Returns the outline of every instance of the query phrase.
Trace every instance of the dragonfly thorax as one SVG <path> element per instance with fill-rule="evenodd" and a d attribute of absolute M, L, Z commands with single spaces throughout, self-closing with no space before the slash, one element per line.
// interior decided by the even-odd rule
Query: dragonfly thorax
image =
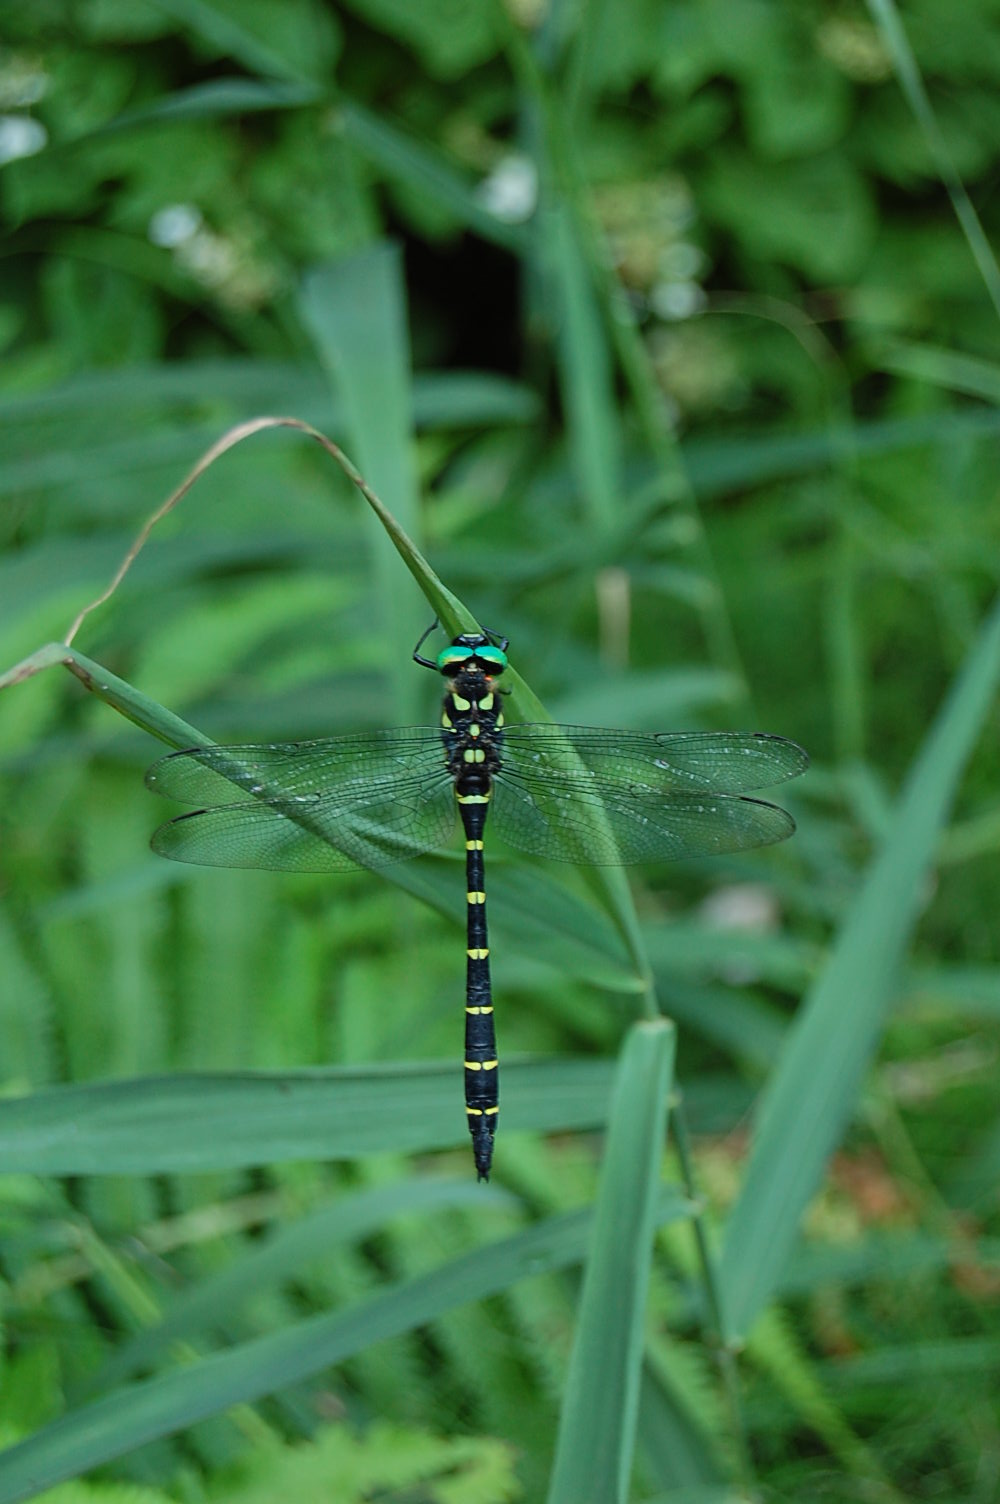
<path fill-rule="evenodd" d="M 488 791 L 493 775 L 500 769 L 503 719 L 500 696 L 494 685 L 494 678 L 473 655 L 460 664 L 458 672 L 448 676 L 448 688 L 442 706 L 442 736 L 449 773 L 455 778 L 458 792 Z"/>
<path fill-rule="evenodd" d="M 494 675 L 486 672 L 481 664 L 474 658 L 469 658 L 456 673 L 448 675 L 447 684 L 449 694 L 446 698 L 455 697 L 459 702 L 463 699 L 477 704 L 488 699 L 494 690 Z"/>

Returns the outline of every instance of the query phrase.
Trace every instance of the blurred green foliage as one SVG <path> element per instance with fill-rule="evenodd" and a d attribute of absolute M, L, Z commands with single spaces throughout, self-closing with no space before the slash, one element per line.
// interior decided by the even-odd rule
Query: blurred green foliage
<path fill-rule="evenodd" d="M 931 875 L 877 862 L 904 851 L 892 804 L 949 685 L 972 662 L 999 571 L 997 322 L 874 8 L 812 0 L 595 0 L 470 4 L 452 0 L 39 0 L 0 13 L 0 198 L 6 231 L 0 327 L 0 670 L 64 634 L 76 611 L 102 588 L 146 517 L 228 425 L 268 411 L 307 419 L 343 444 L 461 600 L 512 640 L 512 659 L 559 720 L 642 727 L 756 726 L 801 740 L 816 767 L 788 797 L 801 828 L 788 849 L 637 877 L 638 924 L 663 1008 L 680 1023 L 678 1065 L 714 1247 L 746 1176 L 746 1113 L 783 1058 L 796 1003 L 819 996 L 871 873 L 889 870 L 880 901 L 912 944 L 880 1007 L 894 1007 L 850 1126 L 741 1365 L 746 1451 L 763 1497 L 873 1499 L 996 1498 L 1000 972 L 995 914 L 1000 845 L 995 717 L 972 757 Z M 501 1128 L 495 1187 L 469 1196 L 467 1146 L 437 1129 L 328 1164 L 287 1151 L 178 1171 L 154 1091 L 133 1132 L 149 1173 L 9 1173 L 0 1180 L 3 1426 L 11 1443 L 51 1421 L 136 1374 L 164 1374 L 184 1394 L 184 1359 L 251 1354 L 252 1343 L 344 1315 L 314 1366 L 172 1436 L 159 1431 L 72 1498 L 266 1499 L 289 1490 L 351 1502 L 544 1498 L 579 1297 L 571 1252 L 517 1242 L 594 1202 L 601 1144 L 577 1129 L 603 1124 L 609 1079 L 569 1073 L 606 1064 L 635 1012 L 637 976 L 622 935 L 587 877 L 495 862 L 490 886 L 499 1028 L 505 1057 L 532 1056 L 555 1135 Z M 4 1094 L 30 1114 L 44 1089 L 181 1072 L 411 1067 L 455 1059 L 461 1000 L 460 878 L 449 857 L 336 880 L 173 870 L 146 852 L 157 814 L 139 776 L 157 746 L 52 670 L 4 692 L 0 705 L 0 1048 Z M 287 738 L 427 719 L 437 690 L 408 664 L 427 606 L 357 498 L 322 453 L 289 435 L 262 435 L 225 456 L 154 534 L 122 586 L 80 633 L 81 650 L 216 740 Z M 731 1499 L 742 1434 L 705 1332 L 712 1324 L 688 1222 L 668 1204 L 655 1242 L 632 1499 Z M 941 134 L 991 238 L 995 238 L 1000 4 L 915 0 L 903 17 Z M 433 1306 L 421 1280 L 499 1248 L 524 1277 Z M 944 764 L 926 775 L 947 810 Z M 903 923 L 909 874 L 921 912 Z"/>

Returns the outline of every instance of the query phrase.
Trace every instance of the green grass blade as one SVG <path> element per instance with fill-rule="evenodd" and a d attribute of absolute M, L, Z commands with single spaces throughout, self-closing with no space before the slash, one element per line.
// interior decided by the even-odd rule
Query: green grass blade
<path fill-rule="evenodd" d="M 218 79 L 172 92 L 147 105 L 123 112 L 86 139 L 93 139 L 168 121 L 224 119 L 236 115 L 287 110 L 315 104 L 324 97 L 320 86 L 307 81 L 274 79 L 268 80 L 232 77 Z"/>
<path fill-rule="evenodd" d="M 461 1106 L 461 1067 L 448 1063 L 250 1073 L 197 1073 L 58 1087 L 0 1103 L 0 1173 L 85 1174 L 196 1172 L 308 1158 L 340 1159 L 378 1152 L 419 1152 L 466 1143 L 468 1130 Z M 613 1067 L 601 1059 L 504 1061 L 503 1118 L 505 1130 L 565 1131 L 601 1126 L 607 1114 Z"/>
<path fill-rule="evenodd" d="M 737 1338 L 751 1326 L 780 1279 L 804 1209 L 820 1182 L 825 1164 L 851 1116 L 866 1068 L 874 1054 L 885 1013 L 893 998 L 896 973 L 919 910 L 927 871 L 965 764 L 983 724 L 1000 675 L 1000 601 L 994 605 L 906 780 L 889 830 L 848 915 L 827 966 L 806 1001 L 761 1103 L 747 1177 L 727 1228 L 720 1274 L 728 1337 Z"/>
<path fill-rule="evenodd" d="M 879 346 L 879 364 L 884 370 L 918 379 L 943 388 L 983 398 L 994 405 L 1000 402 L 1000 366 L 995 362 L 940 347 L 905 341 L 891 341 Z"/>
<path fill-rule="evenodd" d="M 126 375 L 116 368 L 88 371 L 85 378 L 74 376 L 54 387 L 35 392 L 0 392 L 0 425 L 13 429 L 12 443 L 29 424 L 44 424 L 45 451 L 56 456 L 61 466 L 51 479 L 73 483 L 72 456 L 86 447 L 104 473 L 115 468 L 121 455 L 138 467 L 143 447 L 158 437 L 146 430 L 123 441 L 119 436 L 123 428 L 146 422 L 150 409 L 158 416 L 176 407 L 205 402 L 206 394 L 248 412 L 286 408 L 319 423 L 325 418 L 334 430 L 342 429 L 345 417 L 338 403 L 333 406 L 323 377 L 313 368 L 278 360 L 259 359 L 253 362 L 216 357 L 162 366 L 144 365 L 128 366 Z M 457 427 L 536 422 L 542 409 L 539 398 L 528 386 L 486 370 L 423 371 L 414 375 L 412 393 L 414 422 L 418 428 Z M 213 439 L 218 428 L 195 428 L 186 412 L 181 414 L 182 429 L 171 437 L 173 448 L 155 454 L 160 462 L 190 455 L 193 434 L 205 432 Z M 17 472 L 21 484 L 33 481 L 39 473 L 25 467 Z M 108 438 L 95 446 L 94 433 Z"/>
<path fill-rule="evenodd" d="M 263 1243 L 256 1243 L 234 1261 L 171 1299 L 162 1321 L 120 1346 L 88 1387 L 97 1393 L 152 1367 L 172 1343 L 184 1340 L 196 1341 L 207 1331 L 220 1332 L 240 1316 L 248 1302 L 300 1275 L 309 1263 L 329 1256 L 333 1248 L 374 1236 L 396 1217 L 433 1214 L 457 1206 L 476 1213 L 493 1208 L 515 1206 L 515 1199 L 496 1185 L 484 1186 L 469 1176 L 444 1180 L 421 1177 L 374 1187 L 327 1202 L 291 1223 L 280 1222 Z"/>
<path fill-rule="evenodd" d="M 432 150 L 411 135 L 355 102 L 341 99 L 337 115 L 344 133 L 361 154 L 390 178 L 398 181 L 409 192 L 423 193 L 435 204 L 473 232 L 493 243 L 514 251 L 525 249 L 525 234 L 521 227 L 505 223 L 490 212 L 478 201 L 472 184 L 439 153 Z"/>
<path fill-rule="evenodd" d="M 638 1414 L 645 1310 L 658 1192 L 658 1169 L 665 1138 L 667 1098 L 672 1074 L 675 1035 L 672 1025 L 663 1020 L 635 1025 L 627 1037 L 616 1074 L 606 1149 L 547 1504 L 625 1504 L 630 1480 Z"/>
<path fill-rule="evenodd" d="M 301 1381 L 385 1339 L 426 1324 L 456 1306 L 495 1295 L 524 1277 L 565 1267 L 583 1258 L 591 1231 L 592 1214 L 585 1210 L 546 1220 L 527 1231 L 470 1252 L 425 1276 L 393 1286 L 347 1311 L 313 1317 L 152 1381 L 128 1386 L 73 1412 L 0 1455 L 0 1504 L 12 1504 L 129 1451 L 239 1404 L 250 1402 Z M 651 1220 L 657 1224 L 688 1215 L 689 1204 L 671 1188 L 661 1188 L 651 1204 Z"/>
<path fill-rule="evenodd" d="M 683 451 L 692 480 L 702 496 L 720 495 L 737 488 L 747 489 L 845 463 L 852 458 L 900 453 L 912 448 L 949 446 L 961 441 L 991 440 L 1000 428 L 1000 415 L 993 411 L 955 409 L 881 419 L 872 422 L 802 433 L 767 435 L 735 440 L 692 440 Z"/>
<path fill-rule="evenodd" d="M 137 726 L 177 749 L 211 744 L 198 730 L 170 712 L 98 663 L 64 644 L 50 643 L 39 649 L 25 660 L 0 676 L 0 690 L 10 688 L 45 668 L 61 664 L 70 669 L 89 690 Z"/>
<path fill-rule="evenodd" d="M 587 267 L 566 206 L 558 203 L 550 212 L 552 227 L 550 238 L 552 264 L 550 272 L 555 282 L 560 309 L 559 336 L 560 381 L 567 418 L 571 450 L 592 536 L 610 533 L 621 508 L 620 443 L 615 405 L 612 364 Z"/>
<path fill-rule="evenodd" d="M 346 417 L 351 448 L 366 479 L 410 537 L 417 537 L 420 523 L 414 457 L 409 344 L 400 252 L 398 246 L 383 242 L 307 273 L 300 292 L 300 309 Z M 378 532 L 373 555 L 374 604 L 372 629 L 384 643 L 385 668 L 393 687 L 394 712 L 404 725 L 417 718 L 421 685 L 401 644 L 413 644 L 426 624 L 425 611 L 415 599 L 399 589 L 398 568 L 389 539 Z"/>
<path fill-rule="evenodd" d="M 1000 316 L 1000 270 L 981 222 L 962 182 L 950 150 L 938 125 L 910 44 L 893 0 L 868 0 L 868 7 L 891 59 L 902 90 L 922 131 L 930 153 L 996 311 Z"/>

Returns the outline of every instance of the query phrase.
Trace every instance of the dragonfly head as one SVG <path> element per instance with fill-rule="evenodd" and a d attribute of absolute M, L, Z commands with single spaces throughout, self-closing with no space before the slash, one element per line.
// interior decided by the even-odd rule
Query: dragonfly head
<path fill-rule="evenodd" d="M 466 675 L 481 676 L 491 680 L 503 673 L 507 666 L 506 642 L 501 646 L 484 633 L 466 633 L 457 637 L 439 653 L 436 661 L 439 671 L 448 679 Z"/>

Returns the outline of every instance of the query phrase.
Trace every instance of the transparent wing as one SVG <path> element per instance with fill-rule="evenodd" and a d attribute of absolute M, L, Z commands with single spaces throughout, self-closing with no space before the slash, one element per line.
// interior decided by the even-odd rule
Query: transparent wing
<path fill-rule="evenodd" d="M 439 728 L 419 726 L 284 743 L 213 746 L 171 753 L 152 765 L 146 775 L 147 788 L 177 802 L 209 806 L 241 802 L 241 791 L 258 796 L 268 787 L 278 798 L 320 794 L 349 803 L 380 785 L 391 786 L 444 769 L 445 756 Z"/>
<path fill-rule="evenodd" d="M 294 743 L 215 747 L 172 753 L 152 766 L 146 776 L 147 787 L 177 801 L 205 806 L 166 823 L 153 834 L 152 849 L 171 859 L 205 865 L 307 871 L 346 871 L 358 866 L 382 866 L 438 847 L 447 841 L 454 825 L 455 801 L 439 729 L 419 727 Z"/>
<path fill-rule="evenodd" d="M 542 723 L 507 726 L 504 731 L 504 761 L 522 774 L 558 772 L 569 778 L 583 769 L 606 785 L 659 792 L 710 791 L 735 795 L 767 788 L 802 774 L 808 765 L 808 754 L 792 740 L 763 733 L 729 732 L 705 733 L 635 732 Z"/>
<path fill-rule="evenodd" d="M 785 810 L 762 801 L 729 795 L 641 794 L 626 799 L 613 792 L 568 790 L 557 786 L 529 789 L 500 773 L 495 780 L 494 815 L 497 833 L 515 849 L 550 859 L 569 861 L 582 865 L 622 865 L 724 854 L 781 842 L 794 832 L 795 822 Z"/>
<path fill-rule="evenodd" d="M 794 832 L 794 820 L 783 810 L 766 802 L 739 797 L 741 790 L 765 787 L 801 773 L 809 761 L 800 747 L 781 738 L 751 733 L 634 733 L 549 725 L 522 725 L 505 730 L 501 770 L 496 777 L 493 809 L 497 832 L 513 847 L 543 857 L 592 865 L 671 860 L 751 849 L 783 840 Z"/>
<path fill-rule="evenodd" d="M 589 864 L 629 863 L 728 852 L 781 841 L 795 829 L 790 816 L 773 805 L 732 796 L 798 775 L 809 761 L 800 747 L 782 738 L 752 733 L 638 733 L 546 724 L 510 726 L 504 733 L 502 772 L 496 778 L 494 810 L 499 833 L 513 846 L 536 855 Z M 208 865 L 327 871 L 388 864 L 445 844 L 454 825 L 454 796 L 437 727 L 415 727 L 299 742 L 192 749 L 163 758 L 147 772 L 148 787 L 180 802 L 204 806 L 163 825 L 153 836 L 153 849 L 172 859 Z"/>

